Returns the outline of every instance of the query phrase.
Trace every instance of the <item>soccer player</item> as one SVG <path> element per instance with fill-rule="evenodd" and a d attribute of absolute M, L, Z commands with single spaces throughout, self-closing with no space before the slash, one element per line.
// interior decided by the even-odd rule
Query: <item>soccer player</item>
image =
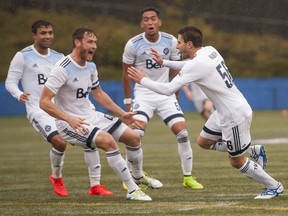
<path fill-rule="evenodd" d="M 261 166 L 246 157 L 245 152 L 249 147 L 251 143 L 250 127 L 252 119 L 252 109 L 242 94 L 235 85 L 223 58 L 215 48 L 211 46 L 202 46 L 202 32 L 197 28 L 193 26 L 188 26 L 178 30 L 178 40 L 177 47 L 180 51 L 182 56 L 191 59 L 187 62 L 180 62 L 180 68 L 182 68 L 178 75 L 169 83 L 163 83 L 152 80 L 145 76 L 144 68 L 140 71 L 135 68 L 128 68 L 128 73 L 130 78 L 153 91 L 166 95 L 172 95 L 183 86 L 191 82 L 195 82 L 213 103 L 216 109 L 205 124 L 197 140 L 198 145 L 205 149 L 209 149 L 221 138 L 223 143 L 226 143 L 228 153 L 231 165 L 240 171 L 243 175 L 248 177 L 265 186 L 265 190 L 254 199 L 268 199 L 279 196 L 284 190 L 283 185 L 265 172 Z M 154 59 L 161 65 L 168 66 L 175 66 L 175 62 L 162 59 L 161 55 L 154 50 L 150 50 L 155 55 Z"/>
<path fill-rule="evenodd" d="M 169 82 L 170 76 L 174 76 L 179 72 L 174 70 L 173 69 L 169 75 L 169 68 L 164 67 L 156 63 L 152 58 L 153 57 L 150 53 L 150 48 L 154 47 L 165 59 L 180 60 L 179 51 L 176 49 L 177 39 L 170 34 L 158 31 L 161 25 L 160 12 L 155 8 L 144 8 L 141 13 L 141 27 L 144 31 L 144 32 L 130 39 L 126 44 L 123 55 L 122 79 L 124 92 L 125 96 L 124 103 L 127 107 L 127 109 L 137 113 L 136 118 L 143 121 L 140 128 L 133 129 L 138 132 L 141 138 L 144 136 L 147 124 L 155 112 L 171 130 L 175 134 L 178 144 L 178 152 L 181 162 L 182 171 L 184 176 L 183 181 L 183 186 L 192 189 L 202 189 L 203 187 L 192 175 L 192 170 L 193 154 L 185 121 L 181 107 L 180 107 L 175 94 L 167 96 L 156 93 L 150 90 L 144 86 L 138 83 L 135 84 L 133 102 L 131 96 L 132 79 L 128 76 L 127 70 L 129 67 L 134 66 L 139 69 L 143 68 L 150 79 L 161 82 Z M 151 188 L 159 188 L 164 185 L 158 180 L 151 183 Z"/>
<path fill-rule="evenodd" d="M 54 35 L 53 28 L 51 23 L 45 20 L 37 20 L 32 25 L 32 37 L 35 43 L 16 53 L 16 54 L 11 62 L 5 84 L 6 89 L 10 92 L 10 94 L 26 106 L 27 117 L 30 122 L 36 131 L 40 133 L 52 146 L 50 153 L 50 157 L 52 173 L 50 177 L 54 192 L 60 196 L 68 196 L 68 192 L 62 179 L 62 172 L 64 160 L 64 152 L 66 148 L 66 143 L 60 136 L 56 128 L 55 119 L 42 110 L 39 106 L 40 97 L 43 88 L 51 69 L 57 61 L 64 57 L 64 55 L 49 48 L 53 44 Z M 107 190 L 105 186 L 100 184 L 100 179 L 101 169 L 99 155 L 97 149 L 88 148 L 84 150 L 84 156 L 88 169 L 91 186 L 89 192 L 90 195 L 100 195 L 111 196 L 113 193 Z M 19 83 L 20 81 L 23 88 L 23 92 L 19 87 Z"/>
<path fill-rule="evenodd" d="M 133 117 L 134 113 L 130 112 L 126 112 L 116 105 L 112 100 L 101 88 L 98 76 L 96 65 L 92 62 L 94 53 L 97 47 L 96 43 L 97 39 L 95 32 L 91 29 L 86 27 L 82 27 L 75 30 L 72 36 L 73 46 L 72 53 L 60 60 L 52 70 L 44 87 L 42 93 L 40 100 L 40 107 L 52 116 L 56 118 L 56 124 L 59 132 L 65 141 L 84 148 L 100 148 L 105 151 L 108 162 L 110 166 L 128 188 L 128 192 L 126 196 L 127 200 L 138 200 L 149 201 L 152 199 L 140 189 L 137 184 L 144 175 L 142 171 L 142 150 L 139 135 L 135 132 L 118 118 L 91 109 L 90 102 L 88 97 L 90 93 L 97 102 L 105 108 L 119 116 L 122 120 L 128 124 L 133 124 L 138 128 L 138 122 Z M 129 160 L 132 164 L 132 173 L 139 181 L 135 183 L 132 177 L 125 161 L 122 157 L 116 140 L 126 144 L 126 153 Z M 51 101 L 55 98 L 55 104 Z"/>

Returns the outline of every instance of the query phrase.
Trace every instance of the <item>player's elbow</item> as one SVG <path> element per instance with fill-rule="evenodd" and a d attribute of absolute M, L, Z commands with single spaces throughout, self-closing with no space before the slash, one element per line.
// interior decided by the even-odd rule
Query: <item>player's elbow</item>
<path fill-rule="evenodd" d="M 46 101 L 45 99 L 41 97 L 39 102 L 39 106 L 42 110 L 47 111 L 48 105 L 47 99 Z"/>

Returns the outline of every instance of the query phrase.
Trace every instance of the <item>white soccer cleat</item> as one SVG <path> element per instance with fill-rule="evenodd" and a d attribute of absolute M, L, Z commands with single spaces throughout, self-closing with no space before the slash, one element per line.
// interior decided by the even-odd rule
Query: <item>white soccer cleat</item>
<path fill-rule="evenodd" d="M 255 199 L 270 199 L 276 197 L 277 197 L 284 192 L 284 188 L 282 184 L 279 181 L 277 188 L 273 189 L 271 189 L 265 188 L 263 192 L 259 195 L 254 198 Z"/>
<path fill-rule="evenodd" d="M 148 176 L 144 176 L 139 179 L 134 179 L 135 183 L 139 185 L 141 185 L 141 184 L 153 189 L 157 189 L 163 187 L 163 185 L 159 180 L 152 178 Z"/>
<path fill-rule="evenodd" d="M 256 162 L 257 163 L 258 163 L 264 170 L 267 164 L 267 158 L 264 147 L 263 145 L 255 145 L 254 147 L 253 145 L 252 152 L 252 157 Z"/>
<path fill-rule="evenodd" d="M 126 197 L 128 201 L 129 200 L 142 201 L 152 201 L 151 197 L 146 194 L 139 188 L 138 189 L 134 191 L 131 193 L 127 193 Z"/>

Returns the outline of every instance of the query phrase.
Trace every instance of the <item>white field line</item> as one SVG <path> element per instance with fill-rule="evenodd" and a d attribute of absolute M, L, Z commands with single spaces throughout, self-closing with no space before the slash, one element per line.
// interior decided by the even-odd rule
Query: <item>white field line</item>
<path fill-rule="evenodd" d="M 271 144 L 288 144 L 288 138 L 282 137 L 284 138 L 280 138 L 264 139 L 256 139 L 251 141 L 252 145 L 257 144 L 264 144 L 262 145 Z"/>

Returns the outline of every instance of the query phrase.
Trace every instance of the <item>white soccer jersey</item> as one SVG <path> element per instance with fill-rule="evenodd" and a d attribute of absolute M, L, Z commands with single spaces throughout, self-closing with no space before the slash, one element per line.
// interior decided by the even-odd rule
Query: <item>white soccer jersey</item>
<path fill-rule="evenodd" d="M 69 55 L 64 58 L 60 60 L 52 70 L 45 85 L 55 94 L 55 103 L 58 108 L 63 111 L 71 115 L 77 116 L 85 119 L 85 121 L 89 122 L 93 121 L 90 118 L 94 116 L 93 113 L 95 112 L 91 107 L 91 103 L 89 100 L 89 94 L 91 90 L 97 88 L 99 85 L 98 74 L 96 66 L 93 62 L 86 62 L 86 66 L 80 66 Z M 56 118 L 56 122 L 58 121 Z"/>
<path fill-rule="evenodd" d="M 198 112 L 203 112 L 204 106 L 204 101 L 208 99 L 204 92 L 201 89 L 195 82 L 191 82 L 190 84 L 190 88 L 192 92 L 193 97 L 193 101 L 196 108 Z"/>
<path fill-rule="evenodd" d="M 211 46 L 206 46 L 197 51 L 195 57 L 187 62 L 177 76 L 169 83 L 156 83 L 146 78 L 141 79 L 141 84 L 152 90 L 162 94 L 170 95 L 172 94 L 183 86 L 191 82 L 196 82 L 206 95 L 213 103 L 219 116 L 219 120 L 218 124 L 221 126 L 235 126 L 244 120 L 244 119 L 252 114 L 251 108 L 241 92 L 237 89 L 221 55 L 220 55 L 216 49 Z M 167 62 L 166 60 L 165 65 L 169 66 L 173 64 L 173 62 Z"/>
<path fill-rule="evenodd" d="M 134 37 L 127 42 L 124 50 L 123 57 L 123 62 L 127 64 L 133 64 L 138 70 L 144 69 L 146 74 L 149 79 L 160 82 L 169 82 L 169 68 L 158 65 L 153 59 L 150 48 L 155 49 L 161 55 L 163 59 L 180 60 L 179 50 L 176 50 L 177 40 L 173 35 L 162 32 L 158 32 L 160 36 L 157 42 L 149 42 L 145 37 L 145 33 L 142 33 Z M 136 98 L 138 94 L 142 97 L 146 95 L 151 99 L 151 94 L 155 96 L 156 93 L 151 91 L 143 86 L 136 83 L 135 85 L 134 92 Z"/>
<path fill-rule="evenodd" d="M 6 89 L 10 92 L 10 94 L 18 100 L 23 93 L 19 88 L 18 85 L 20 81 L 24 91 L 31 94 L 28 100 L 25 104 L 26 108 L 27 116 L 31 121 L 32 115 L 40 112 L 44 112 L 39 106 L 39 102 L 41 94 L 43 87 L 52 68 L 58 60 L 64 57 L 63 53 L 59 53 L 51 49 L 48 49 L 48 55 L 43 55 L 39 54 L 32 44 L 19 52 L 17 52 L 11 62 L 5 84 Z"/>

